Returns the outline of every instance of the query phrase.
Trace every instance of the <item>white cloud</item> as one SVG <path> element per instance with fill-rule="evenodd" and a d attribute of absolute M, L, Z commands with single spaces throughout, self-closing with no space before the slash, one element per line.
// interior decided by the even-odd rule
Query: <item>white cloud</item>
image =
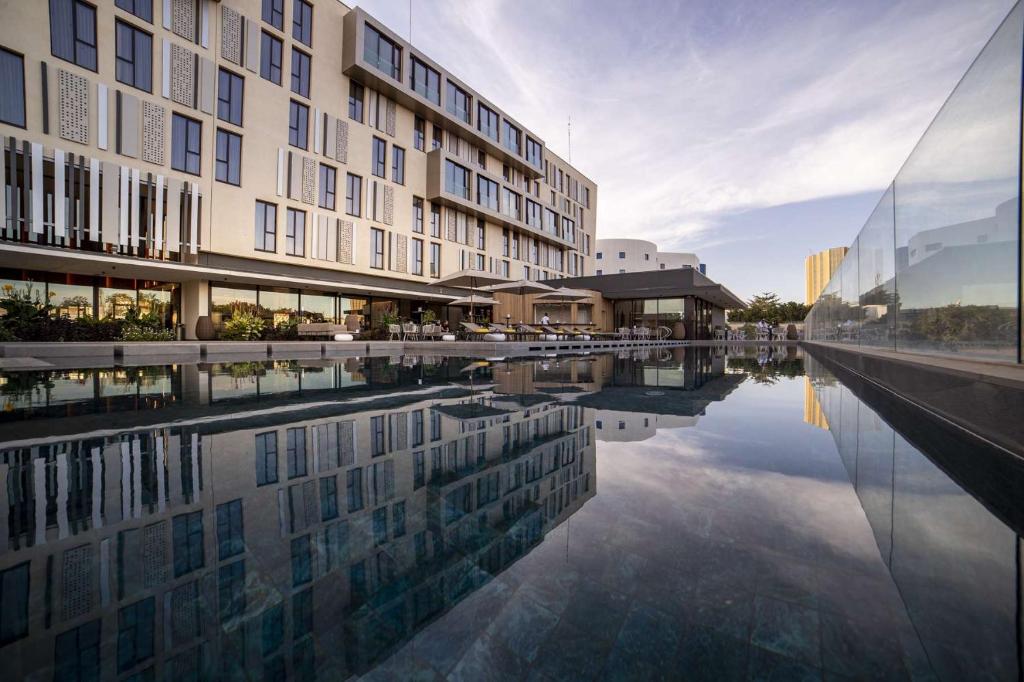
<path fill-rule="evenodd" d="M 567 155 L 566 121 L 573 116 L 573 163 L 599 184 L 598 236 L 644 235 L 667 246 L 696 248 L 722 239 L 711 229 L 722 216 L 748 209 L 881 189 L 889 182 L 947 95 L 1012 4 L 1010 0 L 977 0 L 969 3 L 916 0 L 896 5 L 853 3 L 674 3 L 564 2 L 519 0 L 415 1 L 414 43 L 544 138 L 555 153 Z M 405 18 L 405 3 L 383 3 L 368 3 L 366 9 L 399 28 Z"/>

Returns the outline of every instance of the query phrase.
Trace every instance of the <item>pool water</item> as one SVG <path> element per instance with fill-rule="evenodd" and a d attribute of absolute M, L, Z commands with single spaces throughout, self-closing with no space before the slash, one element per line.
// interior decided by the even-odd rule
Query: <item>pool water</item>
<path fill-rule="evenodd" d="M 537 358 L 374 357 L 144 367 L 78 368 L 0 375 L 0 650 L 10 679 L 379 679 L 1016 680 L 1022 675 L 1022 468 L 1020 462 L 789 346 L 753 348 L 682 348 Z"/>

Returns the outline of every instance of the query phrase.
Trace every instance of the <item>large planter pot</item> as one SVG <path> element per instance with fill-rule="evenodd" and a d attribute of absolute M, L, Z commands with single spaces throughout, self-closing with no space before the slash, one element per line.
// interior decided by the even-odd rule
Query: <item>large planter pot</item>
<path fill-rule="evenodd" d="M 789 340 L 796 340 L 799 338 L 797 329 L 795 324 L 789 324 L 786 328 L 786 338 Z"/>
<path fill-rule="evenodd" d="M 197 318 L 195 329 L 195 334 L 197 339 L 206 341 L 215 340 L 217 336 L 216 331 L 210 316 L 204 315 Z"/>
<path fill-rule="evenodd" d="M 678 321 L 674 323 L 673 322 L 671 338 L 674 340 L 682 340 L 686 338 L 686 334 L 685 323 Z"/>

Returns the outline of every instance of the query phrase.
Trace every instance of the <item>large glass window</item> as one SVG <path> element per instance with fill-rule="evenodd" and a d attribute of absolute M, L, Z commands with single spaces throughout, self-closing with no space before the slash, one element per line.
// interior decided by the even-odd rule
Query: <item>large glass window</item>
<path fill-rule="evenodd" d="M 497 211 L 499 202 L 499 187 L 497 183 L 481 175 L 477 175 L 477 203 L 492 210 Z"/>
<path fill-rule="evenodd" d="M 536 167 L 540 167 L 542 164 L 542 147 L 540 143 L 528 136 L 526 136 L 525 149 L 525 157 L 527 161 Z"/>
<path fill-rule="evenodd" d="M 373 175 L 381 178 L 385 178 L 386 166 L 386 141 L 380 138 L 373 137 L 372 144 L 372 160 L 371 171 Z"/>
<path fill-rule="evenodd" d="M 348 115 L 350 119 L 363 123 L 364 89 L 362 85 L 355 81 L 350 80 L 348 107 Z"/>
<path fill-rule="evenodd" d="M 260 289 L 258 296 L 259 303 L 258 312 L 265 320 L 267 324 L 273 327 L 297 322 L 299 315 L 299 293 L 295 290 L 284 288 Z"/>
<path fill-rule="evenodd" d="M 310 94 L 310 79 L 311 57 L 304 52 L 293 48 L 292 52 L 291 71 L 291 91 L 303 97 L 309 98 Z"/>
<path fill-rule="evenodd" d="M 201 511 L 178 515 L 172 518 L 172 528 L 174 571 L 174 576 L 178 577 L 203 567 L 204 563 L 203 538 L 203 520 Z"/>
<path fill-rule="evenodd" d="M 300 295 L 301 316 L 308 322 L 324 322 L 337 323 L 337 316 L 335 312 L 337 298 L 330 294 L 322 294 L 303 292 Z"/>
<path fill-rule="evenodd" d="M 457 118 L 471 125 L 471 97 L 467 92 L 449 80 L 446 86 L 446 110 Z"/>
<path fill-rule="evenodd" d="M 425 120 L 417 115 L 414 120 L 414 148 L 421 151 L 425 151 Z"/>
<path fill-rule="evenodd" d="M 331 210 L 335 210 L 336 200 L 336 169 L 326 164 L 320 164 L 319 183 L 319 207 Z"/>
<path fill-rule="evenodd" d="M 306 212 L 288 207 L 287 212 L 286 237 L 286 248 L 285 253 L 289 255 L 301 256 L 305 256 L 305 236 Z"/>
<path fill-rule="evenodd" d="M 216 139 L 216 168 L 215 179 L 219 181 L 234 185 L 240 185 L 240 167 L 241 145 L 242 139 L 240 135 L 218 128 Z"/>
<path fill-rule="evenodd" d="M 413 201 L 413 225 L 412 229 L 414 233 L 423 234 L 424 230 L 423 199 L 414 196 Z"/>
<path fill-rule="evenodd" d="M 155 607 L 155 597 L 149 597 L 119 609 L 118 615 L 117 664 L 118 673 L 126 671 L 153 657 L 154 651 Z"/>
<path fill-rule="evenodd" d="M 412 241 L 412 274 L 417 275 L 423 275 L 423 240 L 414 238 Z"/>
<path fill-rule="evenodd" d="M 293 24 L 292 37 L 310 48 L 312 45 L 312 15 L 313 9 L 312 5 L 304 0 L 294 0 L 293 5 Z"/>
<path fill-rule="evenodd" d="M 29 572 L 30 563 L 27 561 L 0 572 L 0 625 L 0 644 L 7 644 L 28 635 Z"/>
<path fill-rule="evenodd" d="M 282 57 L 283 45 L 281 40 L 266 32 L 262 32 L 261 41 L 261 51 L 260 74 L 261 77 L 278 85 L 281 85 L 282 69 Z"/>
<path fill-rule="evenodd" d="M 173 169 L 196 175 L 200 175 L 201 149 L 201 122 L 175 113 L 172 117 L 172 152 L 171 165 Z"/>
<path fill-rule="evenodd" d="M 521 142 L 521 131 L 506 120 L 502 122 L 502 133 L 503 143 L 505 147 L 516 154 L 520 154 Z"/>
<path fill-rule="evenodd" d="M 97 71 L 96 8 L 81 0 L 49 0 L 51 52 L 55 56 L 92 71 Z"/>
<path fill-rule="evenodd" d="M 894 227 L 894 197 L 891 185 L 869 218 L 858 238 L 859 264 L 859 283 L 857 289 L 862 322 L 859 336 L 860 344 L 893 349 L 895 340 L 896 302 L 895 296 Z"/>
<path fill-rule="evenodd" d="M 348 172 L 346 180 L 346 213 L 353 216 L 360 217 L 361 211 L 362 177 L 349 173 Z"/>
<path fill-rule="evenodd" d="M 242 126 L 243 116 L 244 88 L 244 78 L 224 68 L 220 68 L 218 79 L 218 97 L 217 114 L 218 118 L 238 126 Z"/>
<path fill-rule="evenodd" d="M 124 10 L 132 14 L 145 21 L 152 23 L 153 11 L 152 13 L 153 0 L 116 0 L 115 5 L 119 8 Z"/>
<path fill-rule="evenodd" d="M 257 200 L 255 206 L 255 246 L 256 250 L 271 252 L 276 251 L 276 217 L 277 205 Z"/>
<path fill-rule="evenodd" d="M 262 0 L 262 20 L 279 30 L 283 30 L 283 10 L 284 0 Z"/>
<path fill-rule="evenodd" d="M 308 127 L 309 107 L 293 100 L 290 101 L 289 120 L 289 144 L 304 150 L 308 148 Z"/>
<path fill-rule="evenodd" d="M 377 269 L 383 269 L 384 265 L 384 231 L 377 228 L 371 228 L 371 242 L 370 247 L 371 267 Z"/>
<path fill-rule="evenodd" d="M 430 244 L 430 277 L 441 277 L 441 247 L 440 243 L 432 242 Z"/>
<path fill-rule="evenodd" d="M 404 184 L 405 172 L 405 150 L 393 144 L 392 151 L 392 181 L 398 184 Z"/>
<path fill-rule="evenodd" d="M 496 141 L 499 139 L 499 118 L 498 114 L 482 103 L 478 103 L 478 129 L 480 132 Z"/>
<path fill-rule="evenodd" d="M 115 76 L 117 81 L 150 93 L 152 86 L 152 36 L 148 33 L 138 29 L 125 22 L 118 20 L 115 24 L 116 59 L 115 64 Z"/>
<path fill-rule="evenodd" d="M 468 200 L 470 197 L 470 171 L 464 167 L 452 161 L 445 159 L 445 191 Z"/>
<path fill-rule="evenodd" d="M 101 671 L 100 639 L 102 619 L 98 618 L 56 636 L 54 650 L 54 680 L 101 680 Z M 26 588 L 26 598 L 28 593 Z"/>
<path fill-rule="evenodd" d="M 416 57 L 412 55 L 411 60 L 411 86 L 413 90 L 429 101 L 440 106 L 440 76 L 438 72 Z"/>
<path fill-rule="evenodd" d="M 501 212 L 510 217 L 517 220 L 521 219 L 521 196 L 507 188 L 502 187 L 502 199 Z"/>
<path fill-rule="evenodd" d="M 24 69 L 23 57 L 0 47 L 0 122 L 24 128 L 26 124 Z"/>
<path fill-rule="evenodd" d="M 541 216 L 541 205 L 529 199 L 525 199 L 526 211 L 525 221 L 529 225 L 538 229 L 542 229 Z"/>
<path fill-rule="evenodd" d="M 397 80 L 401 80 L 401 48 L 394 42 L 368 23 L 365 25 L 364 44 L 364 60 L 370 65 L 387 75 Z"/>
<path fill-rule="evenodd" d="M 216 510 L 218 553 L 218 560 L 223 560 L 237 555 L 244 552 L 244 532 L 242 499 L 238 499 L 217 505 Z"/>

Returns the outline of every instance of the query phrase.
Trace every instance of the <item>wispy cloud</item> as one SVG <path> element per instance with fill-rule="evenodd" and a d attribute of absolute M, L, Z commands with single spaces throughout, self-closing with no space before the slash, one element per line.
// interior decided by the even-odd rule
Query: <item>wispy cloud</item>
<path fill-rule="evenodd" d="M 697 249 L 722 239 L 713 229 L 724 216 L 747 210 L 880 189 L 889 182 L 945 98 L 1012 4 L 1011 0 L 912 0 L 894 5 L 886 2 L 650 2 L 519 0 L 414 0 L 414 43 L 541 135 L 554 152 L 567 155 L 566 122 L 572 116 L 572 162 L 599 183 L 598 236 L 644 235 L 669 248 Z M 373 0 L 365 8 L 397 27 L 407 26 L 407 3 Z"/>

